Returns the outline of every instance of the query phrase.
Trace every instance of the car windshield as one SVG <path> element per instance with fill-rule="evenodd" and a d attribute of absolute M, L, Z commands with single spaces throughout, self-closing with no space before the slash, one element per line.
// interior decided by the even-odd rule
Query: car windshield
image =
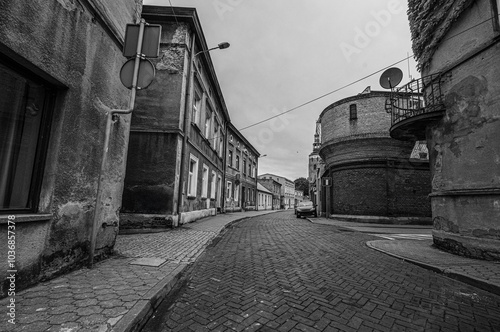
<path fill-rule="evenodd" d="M 300 202 L 298 206 L 301 207 L 311 206 L 314 204 L 310 201 L 306 202 Z"/>

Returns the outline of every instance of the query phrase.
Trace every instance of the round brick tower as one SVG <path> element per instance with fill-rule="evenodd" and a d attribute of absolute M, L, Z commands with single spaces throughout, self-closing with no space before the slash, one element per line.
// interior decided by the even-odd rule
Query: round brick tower
<path fill-rule="evenodd" d="M 398 141 L 389 136 L 391 121 L 390 115 L 385 110 L 385 104 L 390 92 L 369 91 L 340 100 L 327 107 L 321 114 L 319 120 L 321 124 L 321 146 L 319 154 L 325 163 L 326 171 L 324 177 L 332 177 L 332 187 L 325 187 L 325 195 L 328 199 L 327 208 L 332 215 L 368 216 L 368 218 L 353 218 L 360 221 L 379 221 L 391 223 L 413 223 L 424 224 L 431 223 L 431 210 L 428 195 L 431 190 L 428 157 L 420 154 L 419 158 L 410 158 L 415 142 Z"/>

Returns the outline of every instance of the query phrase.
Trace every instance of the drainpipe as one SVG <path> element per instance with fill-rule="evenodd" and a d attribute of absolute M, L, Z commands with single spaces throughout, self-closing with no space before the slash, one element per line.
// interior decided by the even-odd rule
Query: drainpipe
<path fill-rule="evenodd" d="M 186 93 L 185 102 L 184 116 L 183 131 L 183 138 L 180 164 L 179 183 L 178 191 L 177 196 L 177 211 L 178 219 L 177 224 L 179 225 L 181 221 L 181 211 L 183 200 L 183 189 L 185 161 L 187 153 L 186 153 L 188 141 L 188 137 L 190 132 L 190 118 L 192 106 L 192 102 L 191 98 L 193 86 L 193 76 L 194 72 L 193 68 L 194 64 L 195 53 L 194 52 L 196 39 L 195 33 L 192 33 L 192 39 L 190 53 L 191 51 L 188 69 L 188 85 Z"/>
<path fill-rule="evenodd" d="M 103 155 L 98 180 L 98 185 L 92 227 L 90 243 L 90 251 L 88 264 L 90 269 L 93 267 L 96 244 L 99 226 L 99 211 L 101 211 L 103 207 L 103 185 L 106 178 L 105 174 L 108 157 L 109 144 L 111 132 L 111 125 L 115 117 L 115 116 L 122 115 L 131 114 L 135 106 L 136 95 L 137 91 L 137 80 L 139 69 L 142 48 L 145 20 L 141 18 L 134 68 L 131 92 L 128 109 L 123 110 L 117 109 L 111 109 L 99 102 L 95 102 L 94 105 L 98 108 L 106 110 L 107 119 L 106 122 L 105 137 L 103 147 Z"/>
<path fill-rule="evenodd" d="M 221 213 L 224 212 L 225 214 L 226 191 L 227 191 L 226 177 L 227 167 L 227 152 L 229 131 L 228 130 L 228 121 L 226 120 L 224 121 L 225 133 L 224 143 L 223 164 L 223 183 L 221 184 L 222 196 L 221 194 L 222 199 L 221 206 Z"/>

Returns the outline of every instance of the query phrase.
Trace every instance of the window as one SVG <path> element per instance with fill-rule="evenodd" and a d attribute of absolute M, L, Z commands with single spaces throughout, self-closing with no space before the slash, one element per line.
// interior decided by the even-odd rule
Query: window
<path fill-rule="evenodd" d="M 196 196 L 197 188 L 198 167 L 198 158 L 192 155 L 190 155 L 189 171 L 188 184 L 188 196 L 194 197 Z"/>
<path fill-rule="evenodd" d="M 235 166 L 239 171 L 240 167 L 240 158 L 237 154 L 236 159 L 236 166 Z"/>
<path fill-rule="evenodd" d="M 232 182 L 228 181 L 227 184 L 227 193 L 226 195 L 227 199 L 231 199 L 232 197 L 232 193 L 233 191 L 232 186 Z"/>
<path fill-rule="evenodd" d="M 205 131 L 204 133 L 206 138 L 208 139 L 212 138 L 210 136 L 211 125 L 211 121 L 212 113 L 209 109 L 206 113 L 205 122 Z"/>
<path fill-rule="evenodd" d="M 222 134 L 220 134 L 219 149 L 219 157 L 222 157 L 223 153 L 224 145 L 224 138 Z"/>
<path fill-rule="evenodd" d="M 492 9 L 493 23 L 493 27 L 494 31 L 499 32 L 500 32 L 500 0 L 491 0 Z"/>
<path fill-rule="evenodd" d="M 219 128 L 220 126 L 218 121 L 215 117 L 214 119 L 213 134 L 212 138 L 213 137 L 212 143 L 216 152 L 219 152 L 219 147 L 220 147 L 218 143 L 219 133 Z"/>
<path fill-rule="evenodd" d="M 211 193 L 210 197 L 211 199 L 215 199 L 216 197 L 216 184 L 217 176 L 215 171 L 212 171 L 211 188 Z"/>
<path fill-rule="evenodd" d="M 202 182 L 202 198 L 207 198 L 208 196 L 208 184 L 209 178 L 208 180 L 209 174 L 209 168 L 204 163 L 203 167 Z"/>
<path fill-rule="evenodd" d="M 233 164 L 233 152 L 234 151 L 230 150 L 228 152 L 228 162 L 229 166 L 231 166 L 232 168 Z"/>
<path fill-rule="evenodd" d="M 222 192 L 222 179 L 220 175 L 219 174 L 217 181 L 218 194 L 217 197 L 218 206 L 220 207 L 221 198 Z"/>
<path fill-rule="evenodd" d="M 239 202 L 239 185 L 235 185 L 234 188 L 234 196 L 233 196 L 236 201 Z"/>
<path fill-rule="evenodd" d="M 6 61 L 0 57 L 0 192 L 0 211 L 5 213 L 15 211 L 36 212 L 37 208 L 48 140 L 52 112 L 56 89 L 41 79 Z"/>
<path fill-rule="evenodd" d="M 355 104 L 351 104 L 350 107 L 350 120 L 356 120 L 357 118 L 357 105 Z"/>
<path fill-rule="evenodd" d="M 191 121 L 196 124 L 198 125 L 201 112 L 202 102 L 202 94 L 201 89 L 196 86 L 195 88 L 194 95 L 193 106 L 192 113 L 192 117 Z"/>
<path fill-rule="evenodd" d="M 247 170 L 247 166 L 246 159 L 244 159 L 243 162 L 243 174 L 246 175 Z"/>

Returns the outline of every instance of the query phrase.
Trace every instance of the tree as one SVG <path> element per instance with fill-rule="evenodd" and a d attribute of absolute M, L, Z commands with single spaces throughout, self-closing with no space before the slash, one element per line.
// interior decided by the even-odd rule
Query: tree
<path fill-rule="evenodd" d="M 303 194 L 306 196 L 310 195 L 309 194 L 309 183 L 307 179 L 303 177 L 300 177 L 294 181 L 295 185 L 295 189 L 299 191 L 303 191 Z"/>

